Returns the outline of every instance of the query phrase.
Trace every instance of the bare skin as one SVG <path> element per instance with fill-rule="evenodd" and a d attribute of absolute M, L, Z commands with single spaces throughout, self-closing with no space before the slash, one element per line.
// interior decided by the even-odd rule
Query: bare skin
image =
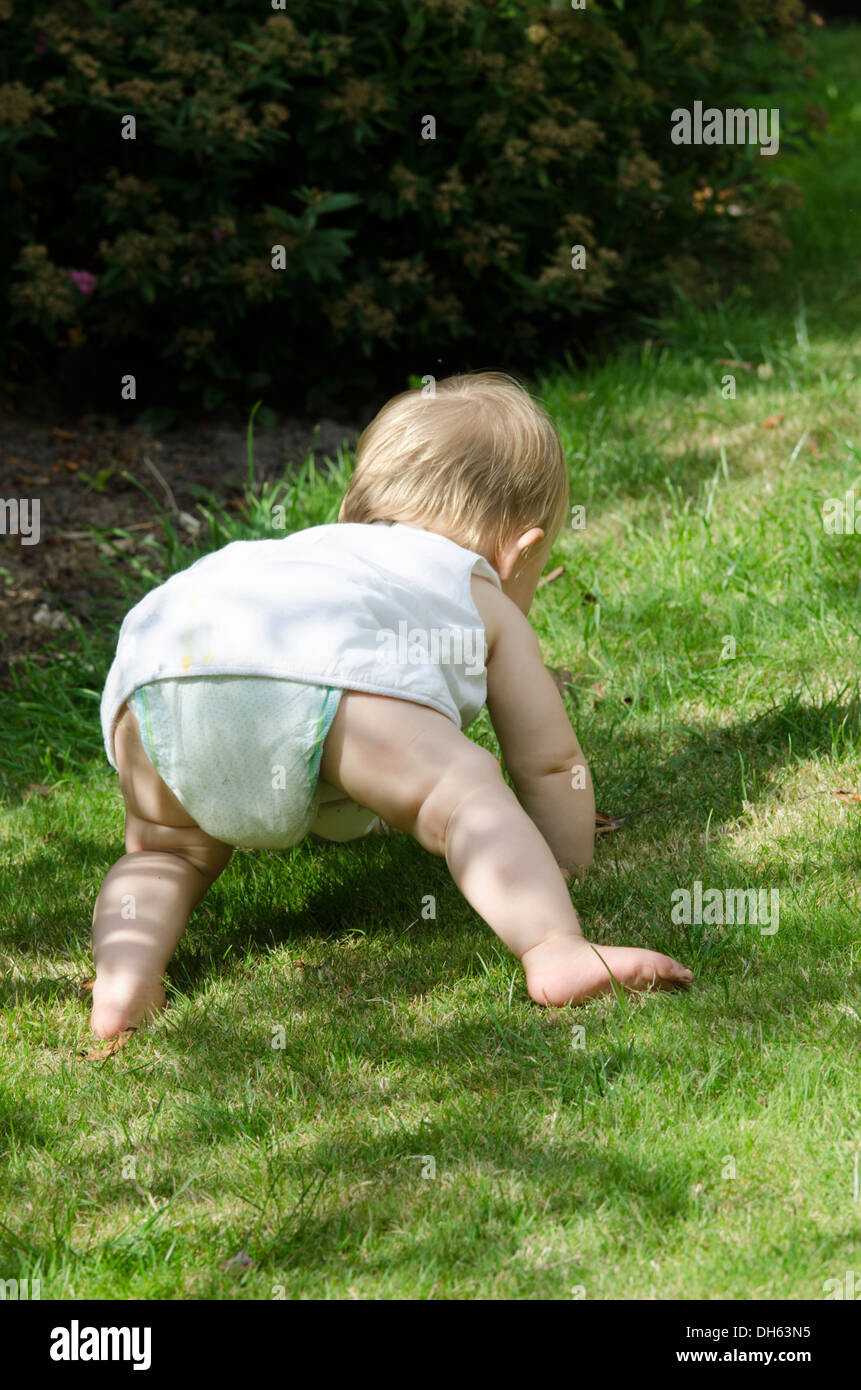
<path fill-rule="evenodd" d="M 91 1025 L 97 1037 L 109 1037 L 155 1015 L 166 1003 L 162 978 L 192 910 L 229 861 L 233 848 L 209 836 L 198 827 L 154 769 L 143 748 L 136 719 L 124 705 L 115 730 L 115 750 L 126 811 L 125 838 L 126 854 L 110 869 L 96 901 L 93 920 L 93 950 L 96 970 Z"/>
<path fill-rule="evenodd" d="M 551 544 L 536 528 L 493 557 L 503 592 L 487 580 L 474 578 L 471 592 L 487 635 L 487 704 L 516 793 L 504 781 L 498 761 L 434 709 L 396 698 L 345 690 L 323 747 L 320 778 L 442 858 L 465 897 L 523 964 L 529 996 L 542 1005 L 577 1003 L 620 985 L 633 991 L 688 985 L 692 973 L 668 956 L 641 948 L 591 946 L 585 941 L 566 886 L 571 875 L 591 865 L 594 845 L 594 798 L 588 768 L 526 616 Z M 116 729 L 115 750 L 126 807 L 126 855 L 110 870 L 95 906 L 93 933 L 96 973 L 92 1025 L 97 1036 L 108 1037 L 153 1015 L 164 1003 L 162 977 L 193 908 L 230 859 L 231 847 L 210 837 L 194 823 L 148 761 L 133 714 L 124 707 Z"/>

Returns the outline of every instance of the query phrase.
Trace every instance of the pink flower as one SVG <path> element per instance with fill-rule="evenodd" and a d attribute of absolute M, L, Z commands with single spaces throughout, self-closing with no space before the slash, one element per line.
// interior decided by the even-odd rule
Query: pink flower
<path fill-rule="evenodd" d="M 39 55 L 46 51 L 47 47 L 47 41 L 48 37 L 45 33 L 39 32 L 36 36 L 36 42 L 34 46 L 34 52 Z"/>
<path fill-rule="evenodd" d="M 69 270 L 69 277 L 73 282 L 80 293 L 87 295 L 93 292 L 97 284 L 97 278 L 90 272 L 83 270 Z"/>
<path fill-rule="evenodd" d="M 225 231 L 218 227 L 212 228 L 212 237 L 215 242 L 220 243 L 226 235 Z"/>

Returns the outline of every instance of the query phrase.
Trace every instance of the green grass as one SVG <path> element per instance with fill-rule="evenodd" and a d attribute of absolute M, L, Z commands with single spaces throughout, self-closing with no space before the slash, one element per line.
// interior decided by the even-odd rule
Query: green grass
<path fill-rule="evenodd" d="M 570 669 L 569 709 L 594 771 L 601 810 L 643 812 L 599 845 L 595 870 L 574 897 L 592 939 L 665 948 L 696 970 L 690 994 L 599 1001 L 577 1011 L 541 1011 L 528 1000 L 520 967 L 462 901 L 443 864 L 399 834 L 338 848 L 306 843 L 289 853 L 239 853 L 196 914 L 171 969 L 171 1010 L 115 1058 L 87 1062 L 87 1012 L 75 985 L 89 970 L 89 916 L 103 874 L 121 851 L 120 793 L 98 745 L 97 702 L 116 629 L 103 623 L 58 646 L 54 662 L 32 669 L 3 711 L 2 1039 L 0 1278 L 41 1277 L 43 1298 L 310 1298 L 718 1299 L 823 1298 L 823 1283 L 861 1265 L 854 1167 L 861 1147 L 858 886 L 860 809 L 833 794 L 859 785 L 861 710 L 857 678 L 861 541 L 823 534 L 822 502 L 860 484 L 861 276 L 853 237 L 861 182 L 861 29 L 820 35 L 818 99 L 834 115 L 830 132 L 780 164 L 808 192 L 808 210 L 792 222 L 794 253 L 786 274 L 705 310 L 680 299 L 640 344 L 583 373 L 558 372 L 537 385 L 562 431 L 572 470 L 572 502 L 586 505 L 586 531 L 562 534 L 551 559 L 566 575 L 540 591 L 532 615 L 549 664 Z M 780 929 L 672 925 L 671 893 L 699 879 L 711 887 L 780 889 Z M 347 473 L 343 458 L 328 478 L 307 468 L 288 508 L 291 527 L 331 520 Z M 128 601 L 192 555 L 168 526 L 163 545 L 144 547 L 125 577 Z M 207 510 L 206 546 L 265 530 L 271 496 L 256 493 L 241 521 Z M 771 373 L 737 371 L 737 399 L 721 399 L 719 357 L 746 359 Z M 55 787 L 51 796 L 24 795 L 32 781 Z M 243 1248 L 255 1264 L 221 1270 Z M 484 714 L 474 736 L 494 746 Z M 436 918 L 421 917 L 425 896 L 434 897 Z"/>

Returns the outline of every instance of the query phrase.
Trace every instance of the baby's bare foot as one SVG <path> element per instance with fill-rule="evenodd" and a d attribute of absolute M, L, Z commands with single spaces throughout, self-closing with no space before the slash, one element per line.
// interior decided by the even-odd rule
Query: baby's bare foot
<path fill-rule="evenodd" d="M 128 1029 L 136 1029 L 143 1021 L 155 1017 L 166 1006 L 166 996 L 160 981 L 145 980 L 129 975 L 97 975 L 92 991 L 93 999 L 91 1026 L 93 1032 L 97 1038 L 110 1038 Z"/>
<path fill-rule="evenodd" d="M 537 1003 L 558 1006 L 577 1003 L 613 990 L 613 978 L 621 987 L 634 991 L 671 988 L 689 985 L 693 978 L 692 973 L 672 958 L 647 949 L 609 946 L 594 946 L 583 938 L 552 938 L 527 951 L 522 958 L 529 994 Z"/>

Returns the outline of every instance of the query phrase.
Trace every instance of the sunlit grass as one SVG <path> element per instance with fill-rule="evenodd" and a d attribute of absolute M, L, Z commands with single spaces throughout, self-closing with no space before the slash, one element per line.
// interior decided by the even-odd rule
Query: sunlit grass
<path fill-rule="evenodd" d="M 527 998 L 519 965 L 459 898 L 442 863 L 399 834 L 339 847 L 305 843 L 290 853 L 239 853 L 198 911 L 170 969 L 171 1010 L 114 1059 L 87 1062 L 88 1020 L 76 983 L 90 972 L 88 923 L 101 878 L 121 849 L 121 799 L 100 747 L 96 705 L 117 629 L 77 630 L 4 701 L 1 895 L 2 1206 L 0 1277 L 42 1277 L 42 1298 L 823 1298 L 825 1281 L 861 1265 L 854 1173 L 860 1147 L 859 807 L 835 793 L 861 788 L 858 647 L 861 541 L 823 533 L 823 501 L 861 487 L 859 277 L 847 210 L 861 185 L 861 32 L 821 37 L 821 101 L 835 113 L 832 132 L 790 170 L 811 200 L 793 226 L 794 258 L 787 277 L 711 309 L 680 302 L 641 344 L 581 373 L 552 372 L 536 388 L 559 422 L 586 528 L 562 533 L 550 561 L 566 574 L 540 591 L 532 614 L 548 664 L 571 672 L 566 701 L 594 772 L 600 810 L 638 815 L 600 843 L 595 870 L 573 894 L 592 939 L 663 947 L 697 972 L 690 995 L 599 1001 L 579 1011 L 539 1011 Z M 196 537 L 167 515 L 162 541 L 137 549 L 118 609 L 205 548 L 272 532 L 272 506 L 285 505 L 288 530 L 334 519 L 351 462 L 346 456 L 266 490 L 252 488 L 238 516 L 202 498 Z M 671 922 L 671 894 L 698 881 L 713 887 L 780 890 L 779 931 Z M 741 359 L 735 400 L 722 398 L 720 357 Z M 486 714 L 474 734 L 495 747 Z M 243 1249 L 252 1266 L 220 1268 Z M 437 916 L 420 915 L 429 894 Z"/>

